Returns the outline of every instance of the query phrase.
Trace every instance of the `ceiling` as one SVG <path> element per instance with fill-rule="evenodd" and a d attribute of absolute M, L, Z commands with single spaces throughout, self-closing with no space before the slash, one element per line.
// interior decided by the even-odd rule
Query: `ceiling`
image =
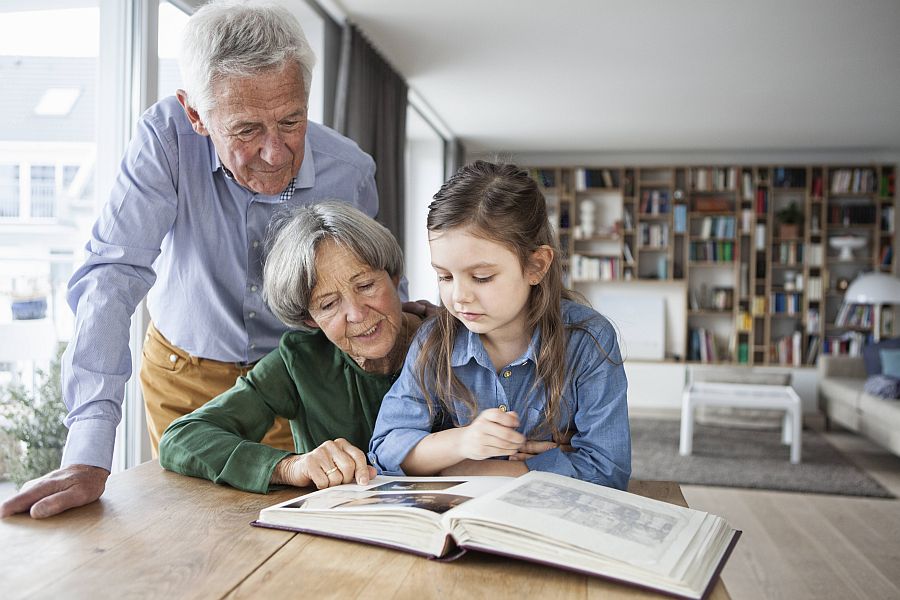
<path fill-rule="evenodd" d="M 789 0 L 332 0 L 363 32 L 470 151 L 515 152 L 615 152 L 730 149 L 753 150 L 852 149 L 893 151 L 900 149 L 900 0 Z"/>

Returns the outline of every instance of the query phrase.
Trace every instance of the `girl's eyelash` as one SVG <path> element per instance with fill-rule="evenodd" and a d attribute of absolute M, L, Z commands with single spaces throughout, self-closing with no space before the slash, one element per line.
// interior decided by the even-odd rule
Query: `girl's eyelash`
<path fill-rule="evenodd" d="M 438 278 L 439 281 L 449 281 L 453 278 L 452 277 L 448 275 L 446 276 L 439 275 Z"/>
<path fill-rule="evenodd" d="M 492 275 L 485 277 L 474 277 L 474 280 L 478 283 L 486 283 L 492 280 L 495 277 Z"/>

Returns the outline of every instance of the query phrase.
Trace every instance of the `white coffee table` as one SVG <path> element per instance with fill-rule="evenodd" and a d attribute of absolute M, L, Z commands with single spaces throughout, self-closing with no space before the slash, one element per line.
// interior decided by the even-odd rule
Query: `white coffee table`
<path fill-rule="evenodd" d="M 790 446 L 790 462 L 798 464 L 801 460 L 802 410 L 800 398 L 791 386 L 781 385 L 762 385 L 735 383 L 695 382 L 688 383 L 683 393 L 679 454 L 686 456 L 692 453 L 694 409 L 699 406 L 720 406 L 727 407 L 783 410 L 785 414 L 782 423 L 782 443 Z"/>

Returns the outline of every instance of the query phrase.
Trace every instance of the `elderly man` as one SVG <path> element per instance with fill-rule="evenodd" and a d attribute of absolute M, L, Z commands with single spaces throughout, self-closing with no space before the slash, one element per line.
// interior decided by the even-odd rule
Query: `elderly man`
<path fill-rule="evenodd" d="M 64 357 L 63 387 L 70 431 L 61 467 L 3 504 L 0 516 L 27 511 L 37 519 L 94 501 L 102 495 L 109 472 L 125 384 L 132 372 L 128 346 L 130 317 L 145 294 L 152 321 L 144 344 L 141 377 L 154 452 L 166 425 L 228 389 L 262 357 L 275 348 L 286 329 L 261 298 L 264 235 L 274 213 L 333 197 L 348 202 L 372 217 L 378 210 L 373 160 L 349 140 L 323 126 L 306 121 L 309 85 L 315 57 L 297 20 L 282 7 L 213 2 L 193 14 L 186 27 L 180 60 L 185 88 L 150 108 L 141 118 L 109 198 L 87 244 L 88 259 L 71 279 L 68 299 L 76 315 L 75 332 Z M 276 425 L 264 442 L 292 450 L 290 428 Z"/>

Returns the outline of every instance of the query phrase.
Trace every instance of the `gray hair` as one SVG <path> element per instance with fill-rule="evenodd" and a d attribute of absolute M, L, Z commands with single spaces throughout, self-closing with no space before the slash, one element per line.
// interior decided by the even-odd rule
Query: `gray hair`
<path fill-rule="evenodd" d="M 182 77 L 189 104 L 204 117 L 215 105 L 216 101 L 212 90 L 214 83 L 225 78 L 252 76 L 268 70 L 277 70 L 294 61 L 300 68 L 307 101 L 309 97 L 312 71 L 316 58 L 298 21 L 286 8 L 275 4 L 249 4 L 232 0 L 213 0 L 202 7 L 190 17 L 184 30 L 179 60 Z"/>
<path fill-rule="evenodd" d="M 270 226 L 266 241 L 267 255 L 263 270 L 263 290 L 264 298 L 275 315 L 288 326 L 303 330 L 310 330 L 303 321 L 310 318 L 308 308 L 312 293 L 316 285 L 316 250 L 326 237 L 347 249 L 361 261 L 375 269 L 383 269 L 392 277 L 399 277 L 403 270 L 403 256 L 399 244 L 389 230 L 346 202 L 330 200 L 313 205 L 301 206 L 276 217 Z"/>

